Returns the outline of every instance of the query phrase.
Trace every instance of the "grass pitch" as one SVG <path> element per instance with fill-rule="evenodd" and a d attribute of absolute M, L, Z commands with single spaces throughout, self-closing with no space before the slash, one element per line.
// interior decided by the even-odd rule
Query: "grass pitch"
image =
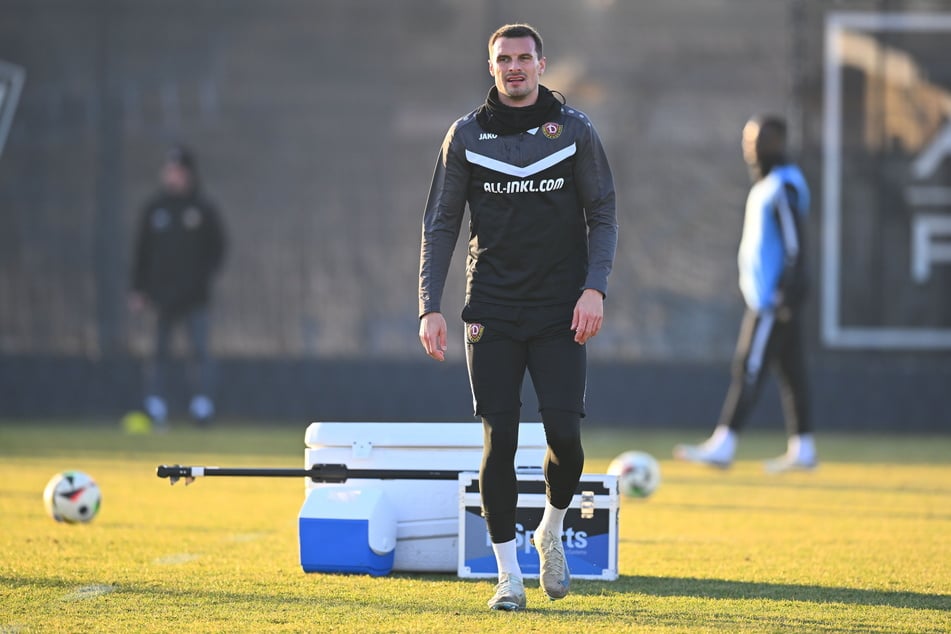
<path fill-rule="evenodd" d="M 604 472 L 610 459 L 624 449 L 645 449 L 661 459 L 663 483 L 649 500 L 624 500 L 621 511 L 620 579 L 614 582 L 575 581 L 568 599 L 549 603 L 535 582 L 529 582 L 528 611 L 496 614 L 484 606 L 494 587 L 490 581 L 457 579 L 454 575 L 393 575 L 381 578 L 303 573 L 298 561 L 296 516 L 304 494 L 301 480 L 206 478 L 187 488 L 154 477 L 154 468 L 163 462 L 231 466 L 302 466 L 304 427 L 229 426 L 222 422 L 203 433 L 180 426 L 163 436 L 127 436 L 116 425 L 0 423 L 0 632 L 379 632 L 951 632 L 951 436 L 819 435 L 821 466 L 815 473 L 768 477 L 757 460 L 782 452 L 785 444 L 780 432 L 746 434 L 742 441 L 738 463 L 726 473 L 667 460 L 675 442 L 698 440 L 704 435 L 586 428 L 587 472 Z M 58 525 L 45 515 L 41 495 L 48 478 L 63 469 L 83 469 L 97 479 L 105 497 L 99 517 L 89 525 Z"/>

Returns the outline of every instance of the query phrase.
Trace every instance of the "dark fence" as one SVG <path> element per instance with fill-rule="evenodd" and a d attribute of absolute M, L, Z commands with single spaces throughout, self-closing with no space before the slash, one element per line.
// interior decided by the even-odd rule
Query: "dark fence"
<path fill-rule="evenodd" d="M 842 12 L 904 16 L 943 8 L 939 2 L 691 2 L 410 0 L 253 1 L 115 0 L 0 0 L 0 59 L 26 69 L 26 83 L 0 163 L 0 417 L 113 415 L 139 405 L 142 361 L 150 346 L 151 320 L 125 311 L 132 231 L 142 202 L 152 191 L 165 145 L 184 140 L 197 150 L 206 188 L 223 210 L 231 245 L 228 260 L 215 292 L 213 347 L 219 362 L 219 407 L 223 417 L 458 420 L 469 415 L 465 369 L 425 363 L 416 338 L 416 283 L 420 218 L 437 149 L 450 122 L 479 104 L 490 84 L 485 62 L 487 33 L 505 21 L 532 21 L 546 37 L 547 83 L 592 117 L 603 138 L 617 179 L 621 240 L 602 334 L 591 343 L 590 417 L 612 423 L 709 425 L 719 409 L 742 306 L 736 283 L 736 253 L 748 180 L 739 155 L 739 132 L 748 115 L 763 111 L 787 113 L 816 199 L 808 235 L 816 281 L 808 328 L 818 425 L 948 429 L 949 267 L 938 257 L 912 253 L 914 227 L 923 225 L 908 187 L 947 188 L 951 163 L 946 160 L 912 184 L 908 164 L 942 134 L 951 79 L 943 60 L 947 30 L 871 29 L 840 19 L 847 51 L 830 62 L 825 50 L 830 17 Z M 828 242 L 826 78 L 831 67 L 841 80 L 841 236 Z M 461 310 L 462 250 L 456 254 L 445 304 L 450 318 Z M 940 228 L 941 206 L 925 210 L 925 228 Z M 780 415 L 771 394 L 758 415 L 775 420 Z M 929 263 L 925 280 L 912 277 L 914 261 Z M 880 344 L 911 328 L 911 343 Z M 461 336 L 450 343 L 450 356 L 462 358 Z"/>

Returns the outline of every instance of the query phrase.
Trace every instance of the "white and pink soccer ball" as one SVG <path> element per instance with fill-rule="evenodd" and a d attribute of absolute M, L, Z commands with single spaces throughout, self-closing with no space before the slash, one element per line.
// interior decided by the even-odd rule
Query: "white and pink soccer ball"
<path fill-rule="evenodd" d="M 651 495 L 657 488 L 661 480 L 659 464 L 650 454 L 640 451 L 631 450 L 618 455 L 610 464 L 607 471 L 608 474 L 617 476 L 620 493 L 629 497 L 645 498 Z"/>
<path fill-rule="evenodd" d="M 46 511 L 55 521 L 69 523 L 86 523 L 95 518 L 100 509 L 102 496 L 99 488 L 95 481 L 87 474 L 80 471 L 65 471 L 55 475 L 46 485 L 43 496 Z"/>

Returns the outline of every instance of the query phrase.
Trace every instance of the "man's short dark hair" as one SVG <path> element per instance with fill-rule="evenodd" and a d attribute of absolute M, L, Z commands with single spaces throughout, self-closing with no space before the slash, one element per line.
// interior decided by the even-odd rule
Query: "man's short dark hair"
<path fill-rule="evenodd" d="M 755 142 L 755 147 L 757 159 L 760 163 L 777 164 L 786 162 L 786 150 L 787 126 L 784 118 L 770 114 L 761 114 L 752 118 L 751 122 L 757 123 L 759 127 Z"/>
<path fill-rule="evenodd" d="M 764 114 L 753 118 L 759 123 L 761 134 L 765 133 L 767 135 L 783 144 L 785 143 L 787 135 L 787 125 L 784 119 L 778 115 Z"/>
<path fill-rule="evenodd" d="M 492 48 L 496 40 L 503 38 L 517 38 L 530 37 L 534 40 L 536 53 L 538 59 L 543 58 L 543 41 L 541 36 L 537 30 L 529 24 L 521 23 L 504 25 L 495 31 L 489 38 L 488 46 L 490 59 L 492 54 Z"/>

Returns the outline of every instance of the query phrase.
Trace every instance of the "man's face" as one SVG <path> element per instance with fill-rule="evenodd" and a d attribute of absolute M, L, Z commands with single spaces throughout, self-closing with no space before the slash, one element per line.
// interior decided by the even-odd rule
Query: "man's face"
<path fill-rule="evenodd" d="M 759 158 L 757 148 L 757 143 L 760 131 L 760 125 L 756 120 L 750 120 L 745 126 L 742 133 L 742 150 L 743 158 L 746 164 L 752 166 L 757 165 Z"/>
<path fill-rule="evenodd" d="M 539 76 L 544 72 L 546 59 L 537 57 L 534 38 L 530 37 L 500 38 L 493 43 L 491 57 L 489 61 L 489 73 L 493 76 L 502 104 L 516 107 L 532 105 L 537 99 Z"/>
<path fill-rule="evenodd" d="M 176 194 L 183 194 L 188 192 L 191 187 L 191 176 L 188 170 L 177 163 L 173 162 L 168 162 L 163 167 L 161 173 L 161 180 L 164 187 L 167 191 Z"/>

